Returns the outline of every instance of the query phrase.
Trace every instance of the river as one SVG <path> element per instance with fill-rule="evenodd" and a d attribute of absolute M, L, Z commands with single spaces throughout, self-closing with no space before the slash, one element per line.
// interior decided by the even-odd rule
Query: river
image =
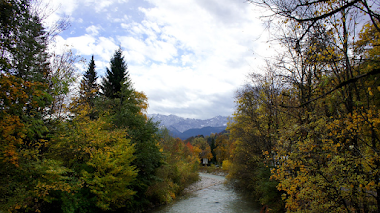
<path fill-rule="evenodd" d="M 224 177 L 215 175 L 200 173 L 201 181 L 196 183 L 197 187 L 193 190 L 188 191 L 185 195 L 174 200 L 176 201 L 149 212 L 151 213 L 232 213 L 236 212 L 241 213 L 260 213 L 260 208 L 245 196 L 224 184 L 225 179 Z"/>

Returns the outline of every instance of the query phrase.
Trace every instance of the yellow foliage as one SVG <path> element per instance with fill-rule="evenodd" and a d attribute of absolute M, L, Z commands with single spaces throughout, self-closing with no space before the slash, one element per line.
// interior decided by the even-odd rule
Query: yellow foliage
<path fill-rule="evenodd" d="M 330 121 L 326 119 L 322 119 L 310 124 L 307 136 L 303 137 L 294 137 L 284 134 L 281 140 L 289 139 L 294 141 L 291 149 L 278 148 L 278 160 L 281 166 L 272 171 L 272 178 L 281 181 L 277 189 L 286 192 L 286 208 L 291 211 L 296 211 L 302 209 L 325 211 L 332 208 L 338 211 L 344 211 L 347 207 L 342 205 L 341 201 L 346 200 L 369 203 L 375 200 L 366 192 L 378 190 L 378 186 L 373 183 L 378 182 L 378 177 L 371 175 L 380 173 L 380 169 L 377 165 L 380 160 L 374 149 L 380 148 L 380 144 L 373 144 L 373 136 L 380 134 L 378 127 L 380 127 L 379 116 L 380 111 L 364 110 L 358 110 L 353 113 L 339 119 Z M 332 195 L 335 199 L 330 199 Z"/>
<path fill-rule="evenodd" d="M 2 109 L 0 113 L 0 160 L 17 166 L 19 165 L 20 151 L 20 146 L 25 143 L 25 138 L 29 127 L 21 118 L 25 113 L 25 108 L 27 107 L 31 109 L 28 116 L 33 117 L 33 113 L 37 113 L 34 111 L 39 108 L 40 103 L 36 101 L 38 98 L 42 98 L 44 94 L 42 90 L 47 86 L 39 82 L 30 82 L 14 76 L 5 74 L 0 74 L 0 98 L 2 105 Z"/>
<path fill-rule="evenodd" d="M 229 171 L 232 164 L 229 160 L 224 160 L 222 163 L 222 169 L 225 171 Z"/>

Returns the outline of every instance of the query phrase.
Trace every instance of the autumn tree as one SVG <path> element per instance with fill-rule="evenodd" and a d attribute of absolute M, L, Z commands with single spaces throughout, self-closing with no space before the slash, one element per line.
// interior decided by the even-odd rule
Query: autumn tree
<path fill-rule="evenodd" d="M 272 149 L 276 146 L 278 137 L 278 131 L 284 124 L 287 119 L 287 117 L 280 114 L 276 107 L 280 103 L 281 97 L 281 91 L 285 90 L 281 85 L 281 78 L 274 76 L 272 68 L 268 66 L 268 72 L 264 75 L 259 75 L 255 74 L 251 75 L 251 84 L 247 84 L 237 92 L 236 97 L 237 108 L 231 120 L 228 124 L 227 128 L 230 132 L 229 140 L 233 141 L 234 150 L 231 157 L 232 165 L 230 166 L 228 178 L 236 181 L 236 186 L 249 191 L 250 195 L 257 201 L 264 205 L 269 205 L 270 208 L 276 211 L 281 211 L 283 205 L 280 198 L 281 194 L 276 188 L 278 182 L 270 179 L 270 170 L 275 164 L 273 158 L 266 158 L 267 154 L 271 153 Z"/>
<path fill-rule="evenodd" d="M 1 107 L 0 118 L 0 177 L 2 184 L 0 190 L 0 211 L 14 211 L 21 208 L 25 211 L 38 210 L 45 201 L 45 190 L 40 190 L 42 186 L 55 190 L 69 190 L 64 182 L 59 181 L 61 176 L 68 171 L 58 162 L 45 157 L 47 143 L 50 139 L 49 130 L 55 126 L 48 125 L 47 117 L 53 98 L 49 81 L 51 73 L 47 48 L 47 34 L 38 16 L 31 13 L 30 1 L 20 1 L 9 0 L 0 2 L 1 7 L 0 32 L 1 45 L 0 68 L 0 103 Z"/>
<path fill-rule="evenodd" d="M 205 138 L 201 137 L 198 137 L 194 138 L 192 142 L 191 142 L 193 146 L 193 150 L 196 149 L 196 151 L 194 152 L 198 153 L 198 156 L 202 163 L 202 160 L 200 159 L 206 158 L 209 160 L 210 160 L 214 157 L 213 156 L 211 152 L 211 148 L 209 144 L 207 142 Z"/>
<path fill-rule="evenodd" d="M 64 123 L 59 128 L 58 134 L 52 141 L 48 155 L 50 158 L 60 160 L 70 173 L 70 177 L 64 177 L 69 181 L 72 193 L 68 193 L 64 191 L 54 193 L 48 196 L 59 200 L 63 203 L 59 205 L 53 202 L 49 207 L 51 211 L 57 211 L 55 208 L 60 206 L 60 208 L 75 211 L 90 211 L 95 212 L 101 210 L 116 210 L 127 206 L 136 192 L 132 190 L 132 185 L 137 175 L 137 168 L 131 164 L 135 158 L 134 154 L 135 149 L 130 140 L 125 138 L 125 129 L 116 128 L 104 117 L 100 117 L 96 119 L 91 119 L 88 115 L 89 106 L 81 110 L 77 116 L 70 122 Z"/>
<path fill-rule="evenodd" d="M 273 171 L 273 178 L 279 181 L 277 188 L 285 193 L 283 197 L 288 211 L 319 212 L 329 211 L 342 212 L 378 212 L 379 200 L 377 193 L 370 193 L 377 191 L 378 174 L 378 162 L 376 151 L 378 145 L 377 114 L 378 108 L 376 104 L 378 91 L 374 89 L 378 83 L 378 59 L 377 53 L 379 10 L 371 5 L 376 2 L 366 1 L 307 1 L 251 1 L 269 9 L 280 21 L 278 32 L 285 33 L 279 36 L 279 41 L 287 51 L 272 64 L 276 67 L 275 74 L 281 77 L 287 88 L 281 92 L 280 103 L 272 105 L 284 116 L 286 115 L 291 119 L 278 129 L 278 136 L 272 152 L 265 153 L 268 159 L 275 158 L 274 163 L 278 164 Z M 364 25 L 358 20 L 367 16 L 368 24 Z M 358 33 L 362 26 L 362 33 Z"/>
<path fill-rule="evenodd" d="M 215 140 L 215 146 L 216 148 L 214 150 L 216 157 L 217 162 L 221 164 L 225 161 L 229 161 L 231 158 L 232 157 L 233 145 L 232 141 L 230 140 L 228 135 L 226 134 L 220 134 L 222 135 L 218 135 Z"/>

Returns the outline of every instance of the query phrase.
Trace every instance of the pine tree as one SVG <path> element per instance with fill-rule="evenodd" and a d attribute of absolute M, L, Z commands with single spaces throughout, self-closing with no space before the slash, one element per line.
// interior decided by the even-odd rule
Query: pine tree
<path fill-rule="evenodd" d="M 89 104 L 92 108 L 94 105 L 94 99 L 96 98 L 99 89 L 96 81 L 98 77 L 96 72 L 95 70 L 96 66 L 95 64 L 94 57 L 92 54 L 92 58 L 88 66 L 87 70 L 84 74 L 81 84 L 80 96 L 81 102 L 82 102 Z"/>
<path fill-rule="evenodd" d="M 130 88 L 131 86 L 131 81 L 129 75 L 127 64 L 124 59 L 124 56 L 122 56 L 122 51 L 120 47 L 118 50 L 116 50 L 114 55 L 110 62 L 110 69 L 107 68 L 106 75 L 103 79 L 102 85 L 101 86 L 103 94 L 107 97 L 112 99 L 117 98 L 121 98 L 122 89 L 123 83 L 126 88 Z"/>

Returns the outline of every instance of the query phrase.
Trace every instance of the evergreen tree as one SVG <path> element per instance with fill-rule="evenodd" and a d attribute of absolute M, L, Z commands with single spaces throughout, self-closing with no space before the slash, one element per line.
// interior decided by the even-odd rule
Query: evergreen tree
<path fill-rule="evenodd" d="M 92 56 L 92 58 L 88 66 L 88 68 L 84 75 L 82 80 L 81 83 L 80 98 L 83 102 L 89 104 L 92 108 L 94 105 L 94 100 L 96 97 L 98 93 L 98 85 L 96 81 L 98 77 L 96 71 L 95 72 L 96 64 L 95 66 L 94 56 Z"/>
<path fill-rule="evenodd" d="M 148 106 L 146 96 L 142 93 L 135 91 L 132 85 L 127 68 L 127 65 L 122 54 L 120 47 L 115 53 L 110 62 L 110 69 L 107 69 L 106 77 L 104 78 L 101 86 L 103 95 L 103 99 L 100 106 L 109 111 L 113 124 L 118 128 L 123 128 L 127 129 L 127 137 L 134 144 L 136 151 L 136 158 L 132 164 L 137 167 L 138 172 L 136 180 L 131 189 L 137 191 L 129 205 L 129 208 L 138 209 L 142 209 L 151 201 L 146 196 L 147 188 L 158 180 L 156 174 L 157 170 L 161 165 L 163 157 L 157 145 L 159 140 L 157 125 L 147 118 L 144 112 Z"/>
<path fill-rule="evenodd" d="M 131 81 L 129 75 L 127 64 L 124 59 L 124 56 L 122 56 L 122 51 L 120 47 L 118 50 L 116 50 L 114 55 L 110 62 L 110 69 L 107 68 L 106 73 L 106 75 L 103 79 L 102 85 L 101 86 L 103 94 L 107 97 L 112 99 L 117 98 L 121 98 L 122 96 L 122 86 L 125 84 L 126 88 L 130 88 L 131 84 Z"/>

